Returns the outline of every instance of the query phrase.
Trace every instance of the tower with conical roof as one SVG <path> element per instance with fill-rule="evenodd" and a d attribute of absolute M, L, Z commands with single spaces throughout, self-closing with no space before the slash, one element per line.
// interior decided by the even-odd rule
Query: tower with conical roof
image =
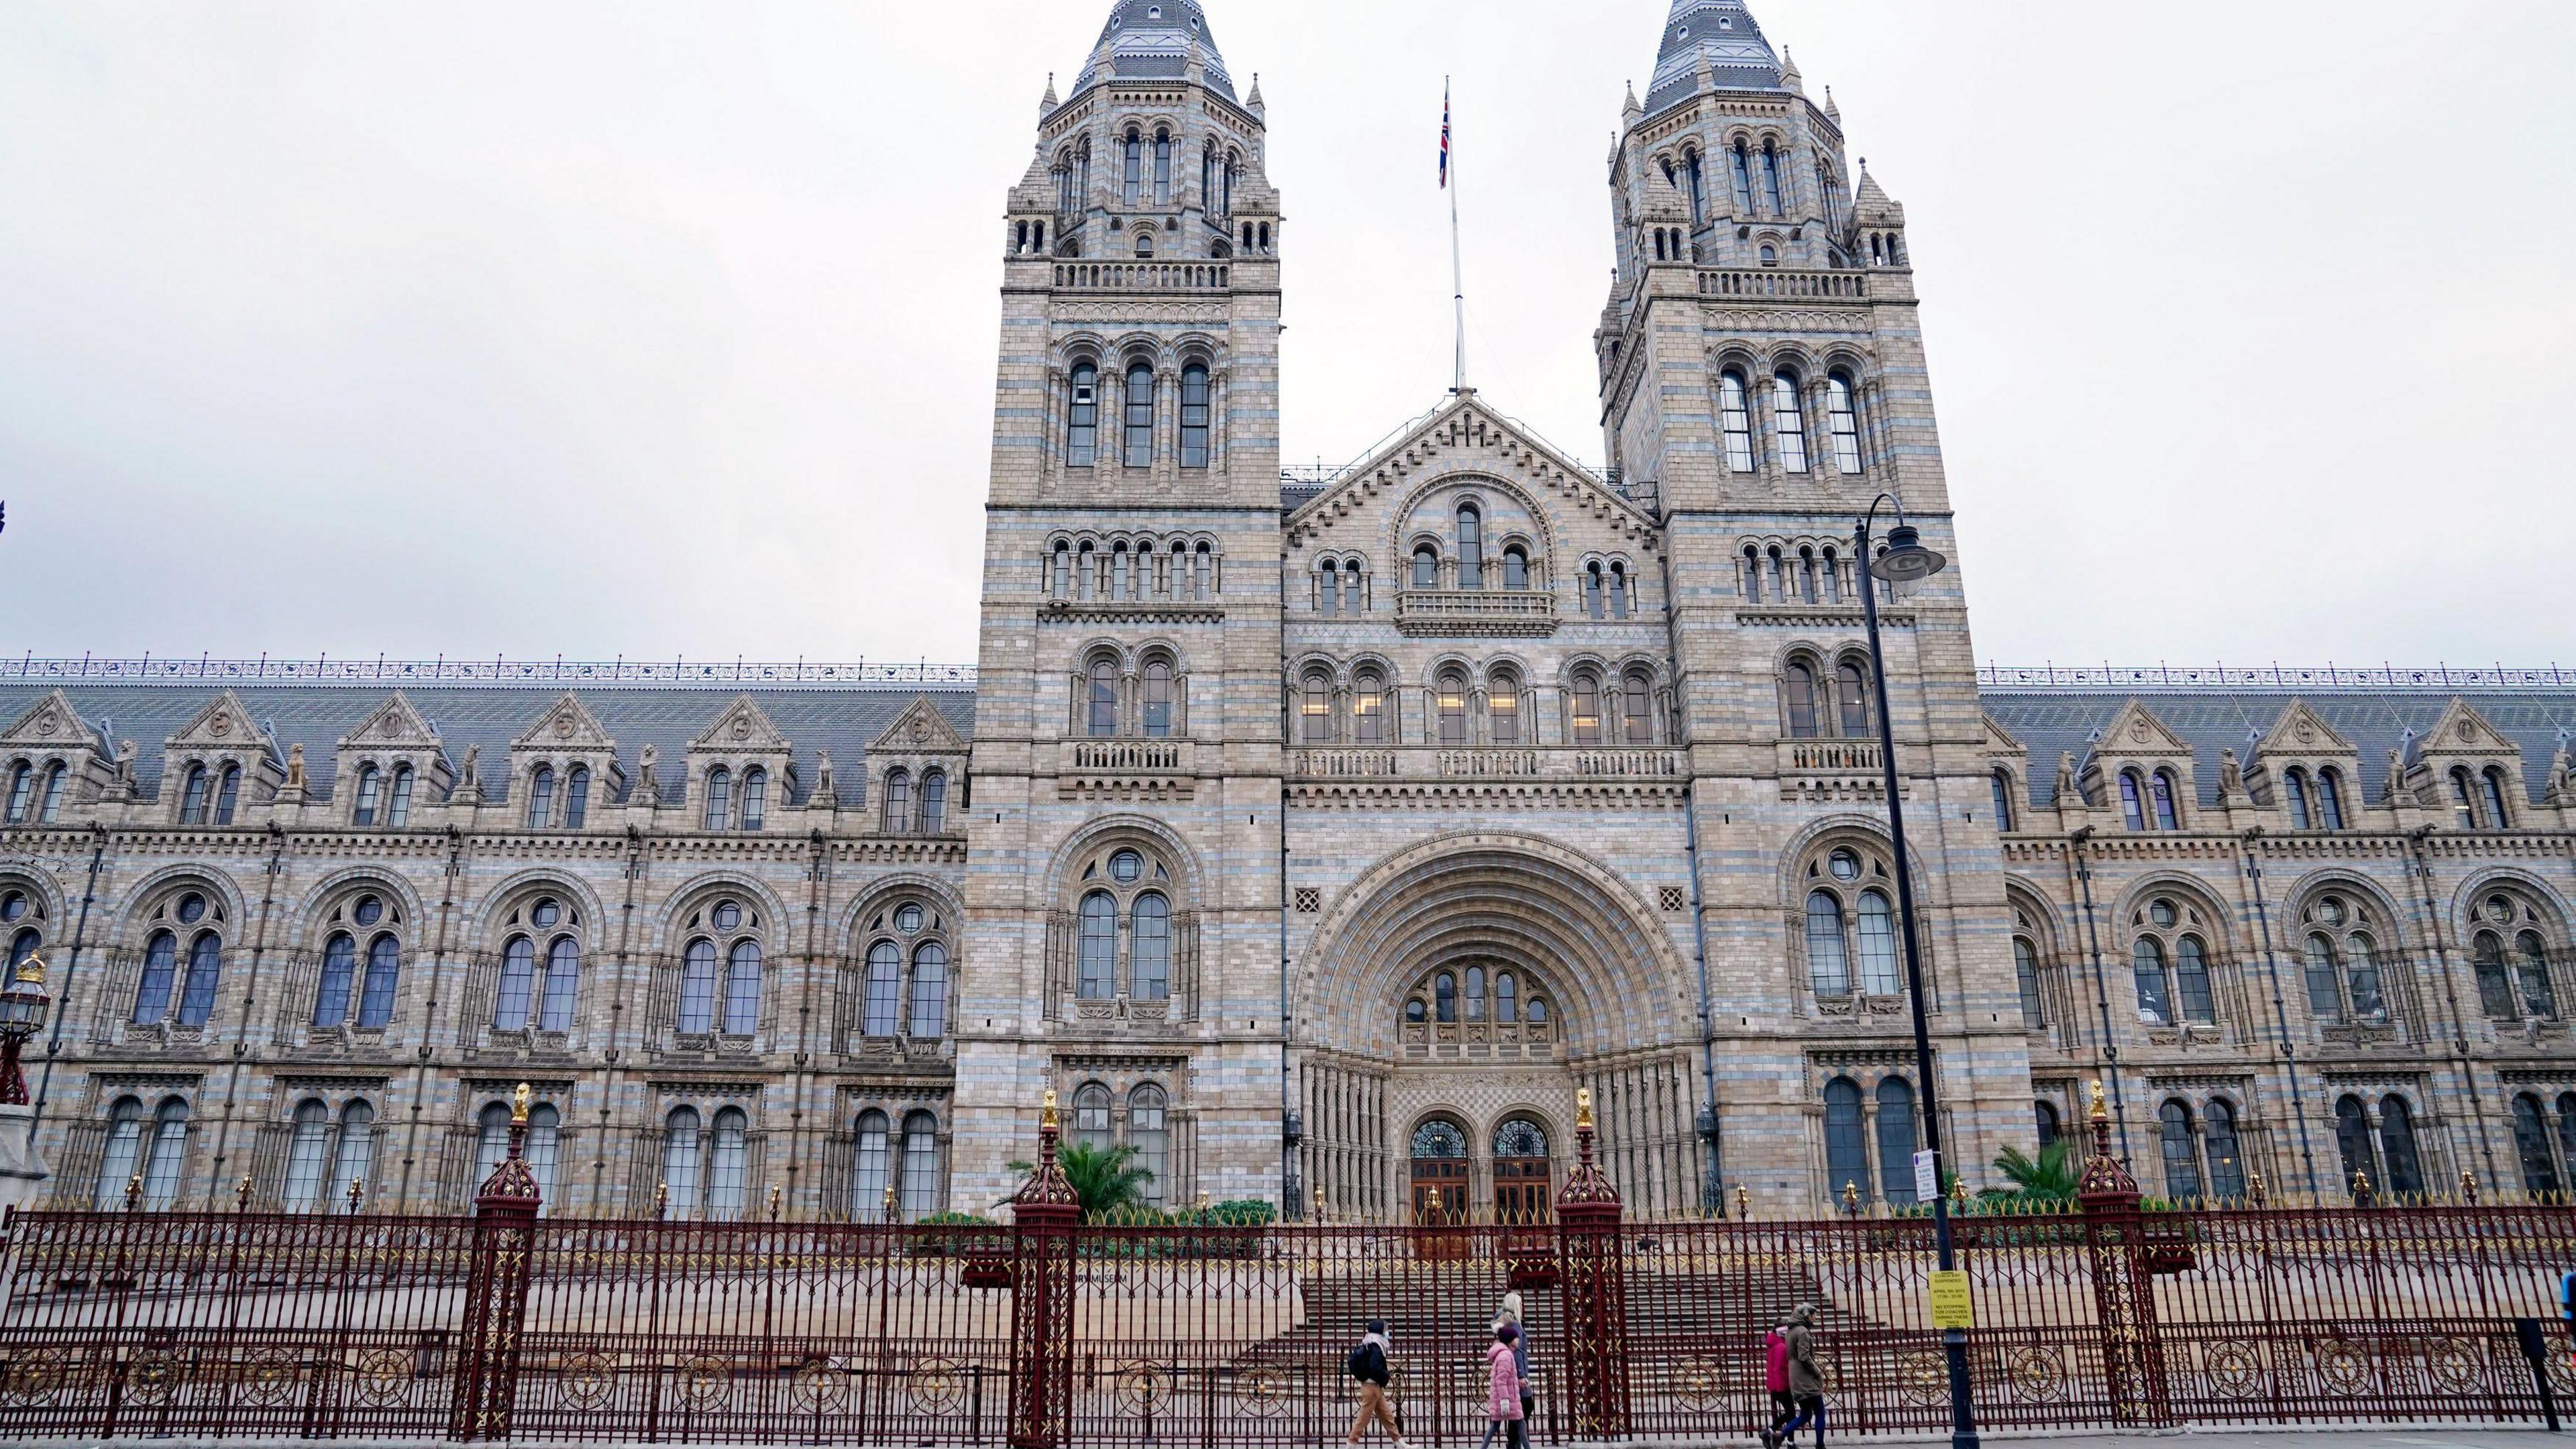
<path fill-rule="evenodd" d="M 1951 1145 L 1958 1161 L 1985 1161 L 2005 1139 L 1981 1136 L 2020 1118 L 2028 1080 L 2002 912 L 1967 907 L 2004 898 L 1972 647 L 1902 211 L 1850 161 L 1839 107 L 1815 96 L 1742 0 L 1673 0 L 1644 102 L 1629 100 L 1608 166 L 1617 264 L 1596 340 L 1607 455 L 1632 492 L 1658 498 L 1666 525 L 1701 860 L 1798 860 L 1825 831 L 1883 829 L 1873 702 L 1852 662 L 1865 647 L 1858 588 L 1872 585 L 1853 548 L 1853 523 L 1890 492 L 1953 566 L 1888 604 L 1887 663 L 1911 841 L 1920 861 L 1940 860 L 1944 886 L 1926 912 L 1944 1103 L 1968 1134 Z M 1910 1051 L 1904 1014 L 1818 998 L 1771 871 L 1712 872 L 1705 881 L 1719 1103 L 1729 1174 L 1788 1176 L 1816 1150 L 1800 1105 L 1768 1106 L 1784 1080 L 1805 1083 L 1794 1102 L 1810 1102 L 1841 1061 Z"/>
<path fill-rule="evenodd" d="M 958 1202 L 1005 1197 L 1048 1088 L 1075 1102 L 1076 1136 L 1087 1141 L 1091 1089 L 1112 1094 L 1119 1133 L 1168 1144 L 1155 1191 L 1178 1203 L 1204 1189 L 1219 1199 L 1276 1192 L 1280 787 L 1279 198 L 1266 179 L 1264 105 L 1257 84 L 1239 89 L 1198 0 L 1115 0 L 1089 56 L 1060 97 L 1050 81 L 1028 170 L 1009 192 L 1001 234 L 1004 288 L 989 490 L 969 858 L 967 964 L 959 976 L 954 1170 Z"/>

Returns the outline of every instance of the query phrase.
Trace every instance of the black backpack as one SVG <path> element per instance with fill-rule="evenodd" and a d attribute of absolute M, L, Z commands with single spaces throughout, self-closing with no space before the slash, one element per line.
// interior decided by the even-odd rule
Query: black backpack
<path fill-rule="evenodd" d="M 1346 1363 L 1347 1374 L 1353 1379 L 1373 1383 L 1382 1360 L 1372 1363 L 1374 1345 L 1364 1339 L 1351 1350 Z"/>

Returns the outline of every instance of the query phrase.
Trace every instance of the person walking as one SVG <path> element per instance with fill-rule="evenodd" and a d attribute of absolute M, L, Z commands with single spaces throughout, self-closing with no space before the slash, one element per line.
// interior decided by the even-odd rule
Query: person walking
<path fill-rule="evenodd" d="M 1497 1330 L 1508 1324 L 1518 1332 L 1514 1342 L 1516 1371 L 1518 1375 L 1523 1416 L 1524 1438 L 1528 1433 L 1528 1426 L 1535 1422 L 1535 1390 L 1530 1368 L 1530 1332 L 1523 1318 L 1523 1299 L 1517 1290 L 1505 1294 L 1493 1325 Z"/>
<path fill-rule="evenodd" d="M 1766 1431 L 1763 1437 L 1767 1449 L 1777 1449 L 1793 1440 L 1798 1430 L 1810 1422 L 1814 1423 L 1818 1449 L 1822 1449 L 1826 1430 L 1826 1410 L 1822 1376 L 1815 1357 L 1814 1333 L 1816 1309 L 1813 1304 L 1802 1304 L 1795 1310 L 1786 1336 L 1787 1386 L 1797 1414 L 1775 1430 Z"/>
<path fill-rule="evenodd" d="M 1506 1323 L 1494 1329 L 1494 1341 L 1487 1350 L 1489 1370 L 1488 1430 L 1481 1449 L 1490 1449 L 1497 1432 L 1507 1429 L 1506 1449 L 1527 1449 L 1521 1378 L 1517 1363 L 1516 1346 L 1521 1336 L 1516 1326 Z"/>
<path fill-rule="evenodd" d="M 1778 1443 L 1781 1427 L 1796 1417 L 1796 1402 L 1789 1388 L 1790 1359 L 1787 1336 L 1791 1321 L 1784 1315 L 1765 1334 L 1762 1341 L 1765 1387 L 1772 1405 L 1771 1417 L 1761 1437 L 1766 1447 Z"/>
<path fill-rule="evenodd" d="M 1346 1441 L 1346 1446 L 1358 1446 L 1372 1421 L 1382 1423 L 1397 1449 L 1411 1449 L 1401 1432 L 1390 1395 L 1391 1379 L 1390 1342 L 1385 1321 L 1374 1319 L 1367 1322 L 1365 1334 L 1349 1355 L 1346 1368 L 1356 1387 L 1359 1409 Z"/>

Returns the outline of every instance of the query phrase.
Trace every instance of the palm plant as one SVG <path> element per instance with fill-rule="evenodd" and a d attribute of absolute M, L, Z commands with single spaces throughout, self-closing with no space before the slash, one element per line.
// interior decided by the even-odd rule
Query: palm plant
<path fill-rule="evenodd" d="M 2080 1191 L 2081 1173 L 2070 1141 L 2060 1141 L 2042 1150 L 2036 1160 L 2012 1145 L 2004 1148 L 1994 1165 L 1998 1173 L 2011 1183 L 2015 1194 L 2030 1200 L 2056 1202 L 2072 1200 Z"/>
<path fill-rule="evenodd" d="M 1138 1151 L 1133 1145 L 1099 1146 L 1078 1143 L 1061 1149 L 1055 1161 L 1074 1193 L 1086 1218 L 1096 1220 L 1111 1214 L 1130 1211 L 1145 1205 L 1145 1188 L 1156 1179 L 1152 1171 L 1132 1165 Z M 1032 1172 L 1035 1165 L 1024 1161 L 1008 1164 L 1013 1171 Z"/>

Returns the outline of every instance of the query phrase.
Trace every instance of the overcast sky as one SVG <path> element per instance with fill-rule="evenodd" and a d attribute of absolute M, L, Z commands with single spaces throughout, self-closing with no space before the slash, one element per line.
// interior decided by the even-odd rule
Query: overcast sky
<path fill-rule="evenodd" d="M 0 649 L 10 653 L 973 659 L 1005 189 L 1025 171 L 1046 76 L 1077 72 L 1108 1 L 704 0 L 129 3 L 9 0 L 0 15 Z M 1767 33 L 1839 99 L 1854 150 L 1907 209 L 1980 658 L 2006 662 L 2576 663 L 2570 633 L 2568 401 L 2576 381 L 2576 5 L 2560 0 L 2338 0 L 2161 6 L 2037 0 L 1752 0 Z M 1456 74 L 1473 376 L 1496 404 L 1584 459 L 1601 457 L 1589 348 L 1611 261 L 1603 170 L 1626 81 L 1647 79 L 1668 0 L 1209 0 L 1212 28 L 1241 84 L 1260 74 L 1287 216 L 1286 454 L 1340 463 L 1439 398 L 1449 371 L 1446 209 L 1433 181 L 1442 73 Z"/>

